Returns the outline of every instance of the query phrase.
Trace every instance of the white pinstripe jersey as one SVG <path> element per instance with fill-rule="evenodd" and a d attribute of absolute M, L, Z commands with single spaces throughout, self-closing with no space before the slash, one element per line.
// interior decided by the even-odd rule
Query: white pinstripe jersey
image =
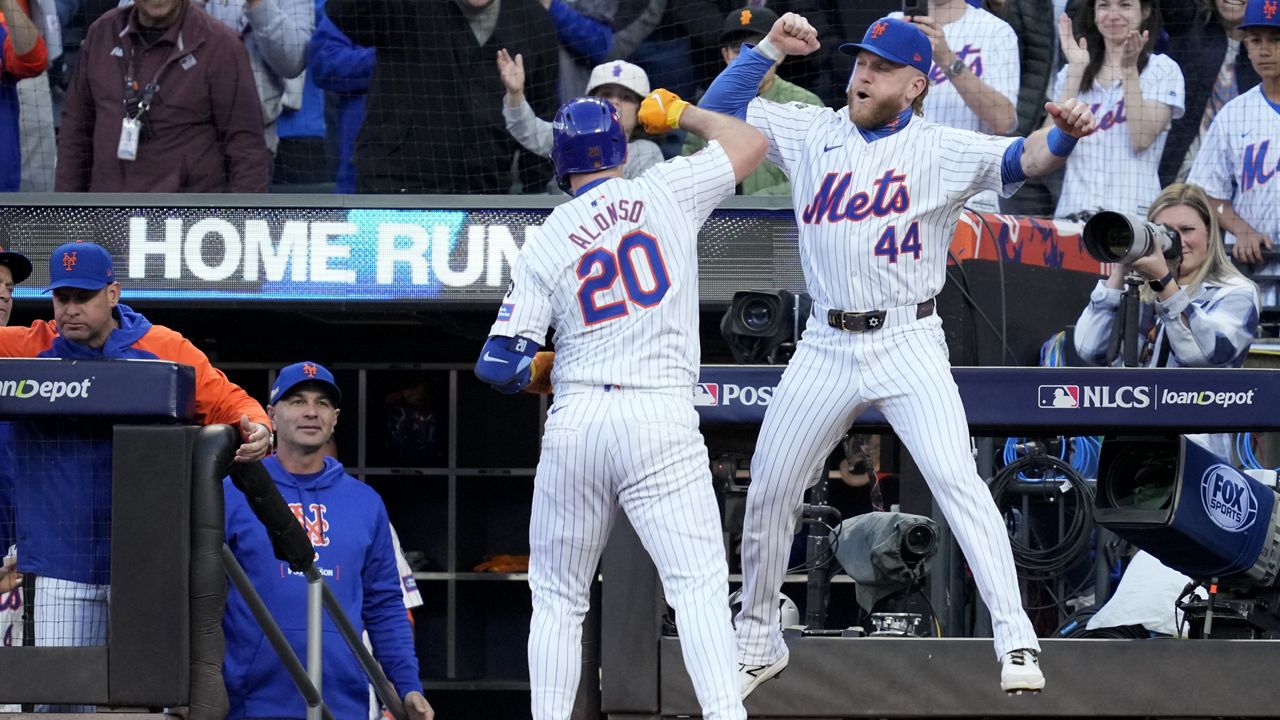
<path fill-rule="evenodd" d="M 776 104 L 756 97 L 748 106 L 747 120 L 770 140 L 769 157 L 790 179 L 799 235 L 799 249 L 808 290 L 816 304 L 831 308 L 862 312 L 915 304 L 935 296 L 943 288 L 948 249 L 965 200 L 988 189 L 1010 195 L 1019 185 L 1001 185 L 1002 155 L 1015 138 L 993 136 L 941 126 L 914 116 L 902 130 L 868 143 L 843 109 L 839 111 L 796 103 Z"/>
<path fill-rule="evenodd" d="M 1280 111 L 1268 102 L 1259 85 L 1227 103 L 1216 115 L 1192 167 L 1187 181 L 1201 186 L 1209 196 L 1231 202 L 1234 209 L 1252 228 L 1276 241 L 1280 241 L 1280 180 L 1275 176 L 1280 175 Z"/>
<path fill-rule="evenodd" d="M 512 283 L 490 335 L 522 336 L 544 345 L 548 325 L 556 328 L 556 356 L 552 376 L 553 385 L 616 385 L 646 388 L 694 387 L 699 367 L 697 239 L 699 228 L 722 199 L 734 193 L 735 177 L 729 158 L 716 141 L 701 152 L 661 163 L 634 180 L 609 179 L 555 209 L 523 246 L 512 269 Z"/>

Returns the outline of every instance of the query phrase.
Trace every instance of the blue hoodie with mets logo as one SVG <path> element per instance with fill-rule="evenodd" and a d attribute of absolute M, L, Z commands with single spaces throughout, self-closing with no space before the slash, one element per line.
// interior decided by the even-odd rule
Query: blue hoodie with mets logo
<path fill-rule="evenodd" d="M 412 633 L 406 614 L 385 505 L 373 489 L 350 476 L 336 459 L 326 457 L 323 471 L 309 475 L 291 475 L 274 456 L 262 460 L 292 510 L 309 534 L 316 551 L 315 564 L 356 629 L 368 631 L 374 654 L 402 699 L 410 691 L 422 691 Z M 305 703 L 238 591 L 230 587 L 223 624 L 227 644 L 223 671 L 230 702 L 229 720 L 246 717 L 306 718 Z M 274 557 L 267 533 L 250 508 L 245 497 L 228 478 L 224 480 L 226 541 L 300 659 L 306 657 L 306 578 Z M 336 719 L 368 717 L 368 679 L 326 612 L 324 618 L 322 694 Z"/>

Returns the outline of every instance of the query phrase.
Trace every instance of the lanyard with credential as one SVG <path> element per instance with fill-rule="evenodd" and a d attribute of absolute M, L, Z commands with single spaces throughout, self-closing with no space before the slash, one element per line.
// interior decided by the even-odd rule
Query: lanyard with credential
<path fill-rule="evenodd" d="M 125 112 L 122 121 L 122 129 L 117 150 L 118 159 L 132 161 L 137 159 L 139 141 L 144 136 L 151 137 L 150 124 L 147 114 L 160 87 L 159 81 L 173 59 L 176 45 L 171 48 L 146 86 L 139 88 L 135 75 L 136 69 L 136 45 L 130 42 L 124 80 L 124 96 Z"/>
<path fill-rule="evenodd" d="M 136 45 L 130 42 L 129 51 L 125 74 L 125 91 L 126 115 L 129 116 L 129 106 L 131 99 L 138 99 L 138 104 L 134 111 L 133 119 L 137 120 L 149 110 L 160 87 L 159 81 L 170 65 L 176 46 L 171 47 L 161 64 L 157 68 L 150 82 L 140 88 L 135 77 L 136 65 Z"/>

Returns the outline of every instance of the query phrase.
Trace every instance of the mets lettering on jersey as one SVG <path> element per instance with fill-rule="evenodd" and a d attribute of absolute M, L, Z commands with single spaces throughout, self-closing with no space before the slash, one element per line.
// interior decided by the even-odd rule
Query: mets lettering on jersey
<path fill-rule="evenodd" d="M 879 217 L 905 213 L 910 207 L 910 195 L 906 185 L 907 176 L 891 169 L 872 182 L 873 192 L 859 191 L 845 199 L 853 177 L 851 173 L 827 173 L 812 200 L 804 209 L 801 218 L 805 224 L 814 224 L 824 220 L 833 223 L 845 220 L 857 222 L 872 216 Z"/>
<path fill-rule="evenodd" d="M 967 43 L 955 53 L 957 58 L 965 63 L 974 75 L 980 78 L 984 75 L 981 48 Z M 931 69 L 929 76 L 931 83 L 935 85 L 946 83 L 949 79 L 944 69 L 934 64 Z"/>
<path fill-rule="evenodd" d="M 1280 163 L 1270 163 L 1267 158 L 1270 140 L 1264 140 L 1260 143 L 1246 145 L 1242 165 L 1240 187 L 1243 192 L 1247 192 L 1270 181 L 1280 169 Z M 1242 136 L 1248 136 L 1247 132 Z M 1280 152 L 1276 155 L 1280 158 Z"/>

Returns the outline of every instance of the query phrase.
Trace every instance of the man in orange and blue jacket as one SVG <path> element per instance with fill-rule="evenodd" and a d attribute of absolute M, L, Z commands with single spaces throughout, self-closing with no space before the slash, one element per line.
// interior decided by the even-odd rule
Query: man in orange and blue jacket
<path fill-rule="evenodd" d="M 37 612 L 36 645 L 90 645 L 106 643 L 106 605 L 109 588 L 111 457 L 110 429 L 94 431 L 26 421 L 13 427 L 18 449 L 60 438 L 67 452 L 42 454 L 39 462 L 18 453 L 16 472 L 16 533 L 18 537 L 18 571 L 36 575 L 36 599 L 47 611 Z M 196 422 L 237 425 L 243 441 L 234 456 L 240 463 L 261 459 L 271 451 L 271 427 L 263 406 L 211 365 L 206 355 L 175 330 L 150 323 L 145 317 L 119 302 L 121 289 L 115 278 L 111 253 L 94 243 L 70 243 L 57 248 L 49 259 L 54 321 L 37 321 L 28 327 L 0 327 L 0 357 L 55 358 L 82 360 L 115 359 L 161 359 L 194 367 L 196 375 Z M 67 432 L 73 433 L 76 442 L 66 443 Z"/>

